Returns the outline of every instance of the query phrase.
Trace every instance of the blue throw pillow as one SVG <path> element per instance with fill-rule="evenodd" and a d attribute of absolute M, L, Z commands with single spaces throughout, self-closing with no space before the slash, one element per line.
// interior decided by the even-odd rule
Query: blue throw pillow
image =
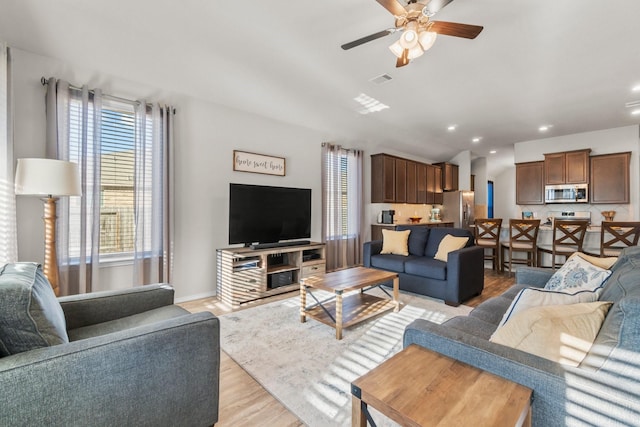
<path fill-rule="evenodd" d="M 6 356 L 30 350 L 69 342 L 66 330 L 66 324 L 63 311 L 49 283 L 38 264 L 34 263 L 10 263 L 0 268 L 0 356 Z"/>
<path fill-rule="evenodd" d="M 397 226 L 396 229 L 397 231 L 410 230 L 410 234 L 408 240 L 408 250 L 410 255 L 421 256 L 425 256 L 425 249 L 429 233 L 429 228 L 422 226 Z"/>

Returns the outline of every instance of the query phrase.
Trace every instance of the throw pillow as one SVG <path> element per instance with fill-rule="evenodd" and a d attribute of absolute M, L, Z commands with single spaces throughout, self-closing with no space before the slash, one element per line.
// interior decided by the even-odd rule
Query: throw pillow
<path fill-rule="evenodd" d="M 580 256 L 574 256 L 569 258 L 561 268 L 555 272 L 545 285 L 545 289 L 560 291 L 573 288 L 584 288 L 593 290 L 602 286 L 605 280 L 611 275 L 611 271 L 604 269 L 592 264 Z"/>
<path fill-rule="evenodd" d="M 32 263 L 11 263 L 0 268 L 0 356 L 6 356 L 42 347 L 50 346 L 69 342 L 66 330 L 66 324 L 63 311 L 49 283 L 38 264 Z"/>
<path fill-rule="evenodd" d="M 441 241 L 439 245 L 438 250 L 435 255 L 434 258 L 442 261 L 447 262 L 448 253 L 462 248 L 466 245 L 468 241 L 468 237 L 457 237 L 447 234 Z"/>
<path fill-rule="evenodd" d="M 517 314 L 491 337 L 490 341 L 524 351 L 560 363 L 572 366 L 578 366 L 587 354 L 598 333 L 612 303 L 608 302 L 593 302 L 579 304 L 547 306 L 531 308 Z"/>
<path fill-rule="evenodd" d="M 513 300 L 510 306 L 504 314 L 498 328 L 502 327 L 508 320 L 518 313 L 525 310 L 533 307 L 555 305 L 563 305 L 581 303 L 593 302 L 598 300 L 599 292 L 588 289 L 579 288 L 573 289 L 569 292 L 562 292 L 538 288 L 525 288 L 520 291 Z"/>
<path fill-rule="evenodd" d="M 589 255 L 580 252 L 576 252 L 570 256 L 569 259 L 573 257 L 579 257 L 583 259 L 591 264 L 604 269 L 610 270 L 613 265 L 618 259 L 618 257 L 604 257 L 602 258 Z"/>
<path fill-rule="evenodd" d="M 408 238 L 411 230 L 398 231 L 388 230 L 382 229 L 383 240 L 383 244 L 381 254 L 393 254 L 407 256 L 409 255 L 408 248 Z"/>

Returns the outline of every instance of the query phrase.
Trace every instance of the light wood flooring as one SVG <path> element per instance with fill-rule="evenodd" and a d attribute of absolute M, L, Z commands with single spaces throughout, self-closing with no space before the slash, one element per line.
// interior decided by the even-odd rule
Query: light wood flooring
<path fill-rule="evenodd" d="M 304 425 L 299 419 L 270 394 L 222 350 L 221 355 L 220 390 L 220 407 L 219 420 L 215 427 L 225 427 L 229 426 L 238 427 L 264 425 L 280 426 L 287 427 Z M 244 305 L 240 308 L 233 310 L 228 306 L 220 302 L 215 297 L 191 301 L 179 304 L 191 312 L 209 311 L 216 315 L 222 315 L 234 311 L 241 310 L 265 303 L 296 296 L 296 291 L 253 303 Z M 463 304 L 473 307 L 490 298 L 499 295 L 511 286 L 514 282 L 514 276 L 485 269 L 484 288 L 483 294 L 467 301 Z"/>

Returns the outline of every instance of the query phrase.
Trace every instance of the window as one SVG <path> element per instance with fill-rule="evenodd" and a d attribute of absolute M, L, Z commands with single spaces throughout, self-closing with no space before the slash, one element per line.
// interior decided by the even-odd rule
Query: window
<path fill-rule="evenodd" d="M 135 104 L 103 99 L 98 128 L 94 126 L 94 109 L 91 101 L 88 106 L 89 112 L 86 126 L 82 126 L 82 100 L 78 97 L 73 97 L 70 102 L 69 139 L 69 160 L 80 164 L 83 157 L 87 159 L 85 182 L 92 182 L 94 173 L 99 173 L 99 252 L 101 260 L 117 258 L 132 258 L 135 244 L 135 194 L 136 148 L 135 143 L 136 131 Z M 70 230 L 79 230 L 82 210 L 79 198 L 70 198 Z M 80 232 L 70 234 L 69 243 L 69 256 L 73 258 L 80 256 Z M 151 176 L 151 150 L 145 148 L 138 158 L 146 169 L 145 176 Z M 151 147 L 152 121 L 148 112 L 149 120 L 145 120 L 143 132 L 146 142 L 145 147 Z M 151 203 L 152 198 L 151 189 L 145 187 L 142 197 L 145 202 Z M 94 142 L 93 146 L 82 147 L 82 132 L 85 128 L 87 133 L 86 140 Z M 144 251 L 150 250 L 150 239 L 145 239 Z M 94 141 L 94 129 L 100 133 Z M 151 224 L 145 224 L 150 230 Z M 82 150 L 86 150 L 84 157 Z"/>
<path fill-rule="evenodd" d="M 331 239 L 344 239 L 355 236 L 359 231 L 355 225 L 356 221 L 349 213 L 353 204 L 358 202 L 354 197 L 356 191 L 350 190 L 350 182 L 354 182 L 351 176 L 354 172 L 350 164 L 347 152 L 337 154 L 332 154 L 328 160 L 329 166 L 326 178 L 329 185 L 329 191 L 332 195 L 328 198 L 329 208 L 333 214 L 328 216 L 328 230 L 332 231 L 327 237 Z"/>

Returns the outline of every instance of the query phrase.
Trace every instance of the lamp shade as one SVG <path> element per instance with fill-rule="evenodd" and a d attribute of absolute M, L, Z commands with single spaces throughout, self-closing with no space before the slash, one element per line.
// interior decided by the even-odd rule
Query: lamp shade
<path fill-rule="evenodd" d="M 15 188 L 16 194 L 25 195 L 54 196 L 81 196 L 81 191 L 80 178 L 77 164 L 67 161 L 38 158 L 26 158 L 17 160 L 15 183 Z"/>

